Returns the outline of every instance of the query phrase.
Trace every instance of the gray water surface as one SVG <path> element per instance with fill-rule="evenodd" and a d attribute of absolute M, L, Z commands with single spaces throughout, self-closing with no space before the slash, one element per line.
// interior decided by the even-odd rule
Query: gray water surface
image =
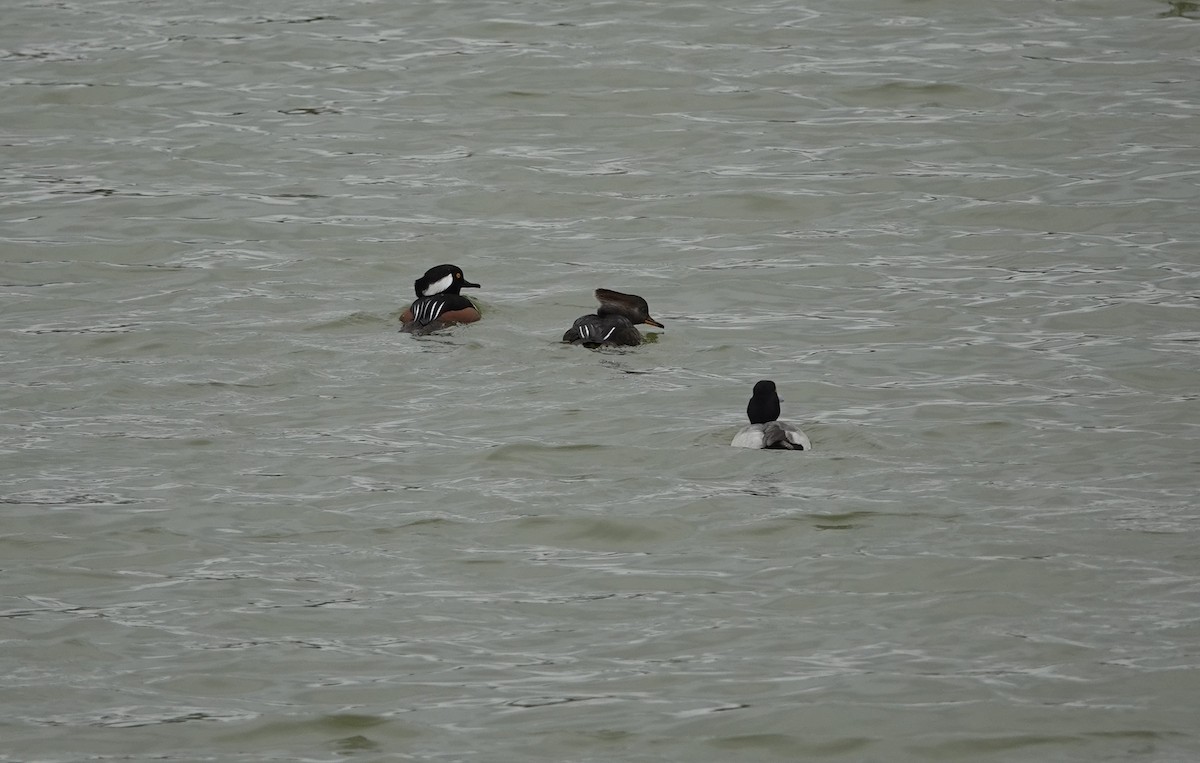
<path fill-rule="evenodd" d="M 0 299 L 0 741 L 0 760 L 865 761 L 1194 761 L 1200 757 L 1200 561 L 1196 508 L 1200 423 L 1199 22 L 1193 4 L 1147 0 L 704 4 L 667 2 L 197 3 L 18 3 L 0 28 Z M 600 287 L 640 293 L 666 328 L 640 348 L 592 352 L 557 342 Z M 396 332 L 417 275 L 446 261 L 478 282 L 483 322 L 425 338 Z M 815 450 L 804 454 L 731 450 L 753 383 L 775 379 L 787 419 L 805 426 Z"/>

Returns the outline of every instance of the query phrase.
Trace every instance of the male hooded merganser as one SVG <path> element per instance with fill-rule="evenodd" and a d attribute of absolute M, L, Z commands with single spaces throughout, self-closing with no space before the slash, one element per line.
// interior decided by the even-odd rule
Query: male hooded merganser
<path fill-rule="evenodd" d="M 452 324 L 476 322 L 481 318 L 478 308 L 468 299 L 459 293 L 463 287 L 479 288 L 480 284 L 467 282 L 461 269 L 454 265 L 444 264 L 432 268 L 413 283 L 417 298 L 401 315 L 402 331 L 421 334 L 436 330 Z"/>
<path fill-rule="evenodd" d="M 564 342 L 592 347 L 625 345 L 638 346 L 644 339 L 634 325 L 645 324 L 664 329 L 662 324 L 650 317 L 648 304 L 642 297 L 601 288 L 593 292 L 601 305 L 596 313 L 579 317 L 563 337 Z"/>
<path fill-rule="evenodd" d="M 810 439 L 797 427 L 777 420 L 780 414 L 780 402 L 774 381 L 762 380 L 755 384 L 752 396 L 747 407 L 747 415 L 751 423 L 736 434 L 730 446 L 759 449 L 775 449 L 812 450 Z"/>

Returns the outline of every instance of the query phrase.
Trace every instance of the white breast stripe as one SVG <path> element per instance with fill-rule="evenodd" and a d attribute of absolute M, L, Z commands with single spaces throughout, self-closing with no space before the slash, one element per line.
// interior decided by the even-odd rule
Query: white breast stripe
<path fill-rule="evenodd" d="M 603 338 L 603 340 L 608 340 L 615 331 L 616 327 L 614 326 L 607 332 Z"/>
<path fill-rule="evenodd" d="M 445 304 L 445 300 L 428 300 L 419 305 L 417 312 L 417 320 L 423 325 L 430 323 L 440 315 Z"/>
<path fill-rule="evenodd" d="M 586 339 L 590 335 L 590 331 L 589 327 L 585 324 L 580 325 L 578 331 L 581 339 Z"/>

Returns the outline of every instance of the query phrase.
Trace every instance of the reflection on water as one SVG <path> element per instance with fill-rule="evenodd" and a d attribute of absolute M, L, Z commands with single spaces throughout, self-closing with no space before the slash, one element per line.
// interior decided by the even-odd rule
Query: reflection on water
<path fill-rule="evenodd" d="M 1168 10 L 1162 12 L 1158 15 L 1165 18 L 1174 17 L 1192 18 L 1193 19 L 1200 18 L 1200 3 L 1192 2 L 1189 0 L 1166 0 L 1166 5 L 1169 6 Z"/>

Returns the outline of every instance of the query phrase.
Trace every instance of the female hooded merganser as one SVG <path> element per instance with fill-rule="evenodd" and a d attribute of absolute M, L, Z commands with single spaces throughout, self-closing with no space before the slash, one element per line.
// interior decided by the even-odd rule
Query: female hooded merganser
<path fill-rule="evenodd" d="M 601 305 L 596 313 L 579 317 L 563 337 L 563 341 L 588 347 L 611 346 L 637 346 L 644 340 L 634 325 L 645 324 L 664 329 L 662 324 L 650 317 L 648 304 L 642 297 L 601 288 L 593 292 Z"/>
<path fill-rule="evenodd" d="M 777 394 L 775 382 L 768 380 L 761 380 L 755 384 L 752 396 L 747 407 L 747 415 L 751 423 L 736 434 L 730 446 L 759 449 L 775 449 L 812 450 L 810 439 L 796 426 L 777 420 L 780 414 L 780 400 Z"/>
<path fill-rule="evenodd" d="M 463 287 L 479 288 L 480 284 L 467 282 L 461 269 L 454 265 L 444 264 L 432 268 L 413 283 L 417 298 L 400 317 L 403 332 L 422 334 L 456 323 L 470 323 L 480 320 L 480 311 L 471 301 L 459 293 Z"/>

